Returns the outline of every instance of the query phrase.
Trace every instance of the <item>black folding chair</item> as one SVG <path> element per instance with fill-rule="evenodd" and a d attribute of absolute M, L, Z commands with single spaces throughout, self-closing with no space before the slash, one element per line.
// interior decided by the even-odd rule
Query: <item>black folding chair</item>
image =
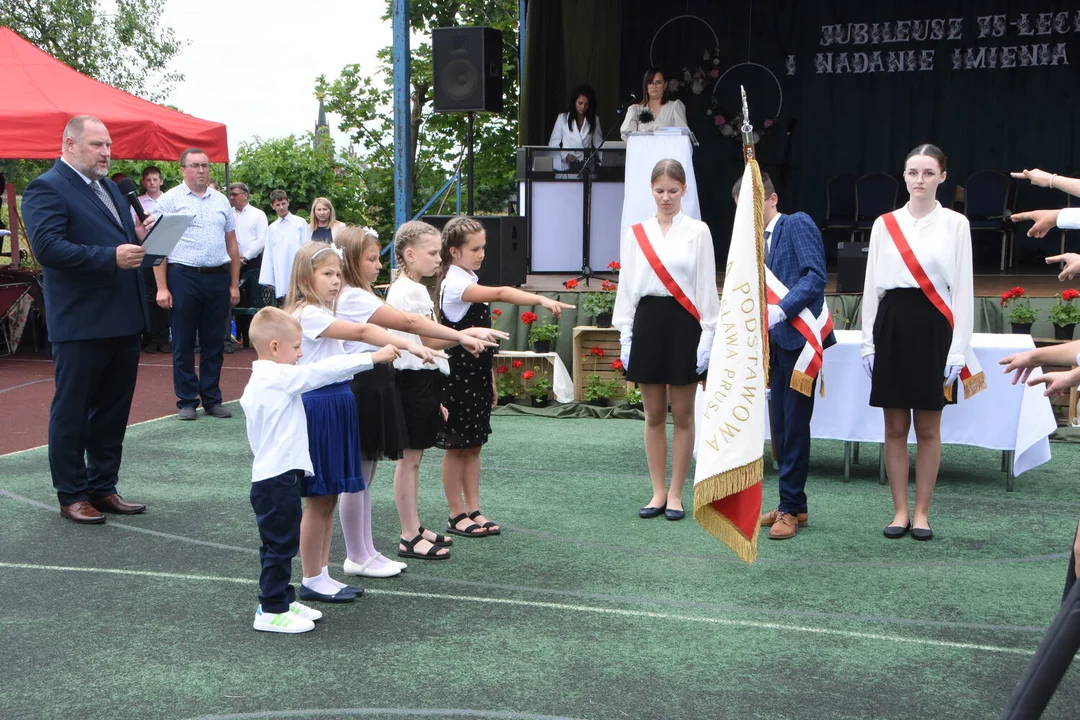
<path fill-rule="evenodd" d="M 854 240 L 856 216 L 856 176 L 852 174 L 845 174 L 832 177 L 828 181 L 826 187 L 826 215 L 822 230 L 849 230 Z"/>
<path fill-rule="evenodd" d="M 969 176 L 965 183 L 965 212 L 972 232 L 993 232 L 1001 235 L 1001 251 L 1000 270 L 1004 272 L 1007 256 L 1010 268 L 1014 262 L 1015 244 L 1011 242 L 1011 223 L 1007 222 L 1010 180 L 1007 175 L 994 171 L 982 171 Z"/>
<path fill-rule="evenodd" d="M 855 186 L 856 204 L 856 214 L 855 231 L 868 237 L 875 220 L 882 215 L 896 209 L 898 192 L 898 181 L 892 176 L 883 172 L 874 172 L 863 176 L 858 179 Z"/>
<path fill-rule="evenodd" d="M 936 198 L 943 208 L 952 210 L 955 209 L 957 190 L 957 184 L 952 180 L 947 177 L 946 180 L 939 184 L 936 193 Z"/>

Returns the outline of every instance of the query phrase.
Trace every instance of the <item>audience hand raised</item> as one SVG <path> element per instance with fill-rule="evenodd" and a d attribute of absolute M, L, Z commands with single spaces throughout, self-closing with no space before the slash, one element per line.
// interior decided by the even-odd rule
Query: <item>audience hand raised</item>
<path fill-rule="evenodd" d="M 388 344 L 380 349 L 372 353 L 372 363 L 377 364 L 390 363 L 400 357 L 400 350 L 394 345 Z"/>

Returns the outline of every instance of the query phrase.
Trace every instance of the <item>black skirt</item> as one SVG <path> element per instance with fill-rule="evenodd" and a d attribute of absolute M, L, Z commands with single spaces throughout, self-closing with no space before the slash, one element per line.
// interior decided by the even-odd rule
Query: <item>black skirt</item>
<path fill-rule="evenodd" d="M 404 370 L 397 372 L 397 383 L 401 400 L 407 434 L 406 448 L 416 450 L 424 450 L 435 446 L 437 436 L 443 422 L 439 409 L 445 377 L 439 370 Z"/>
<path fill-rule="evenodd" d="M 640 299 L 634 317 L 631 349 L 626 376 L 628 380 L 641 384 L 663 384 L 677 386 L 693 384 L 701 380 L 706 376 L 697 374 L 697 349 L 702 330 L 698 321 L 673 297 L 645 296 Z"/>
<path fill-rule="evenodd" d="M 349 384 L 356 401 L 359 420 L 360 451 L 365 459 L 383 458 L 394 460 L 402 458 L 402 451 L 407 445 L 407 436 L 404 416 L 392 365 L 383 363 L 375 365 L 372 370 L 358 373 Z"/>
<path fill-rule="evenodd" d="M 943 389 L 944 373 L 953 333 L 947 320 L 919 288 L 900 288 L 887 291 L 879 304 L 873 330 L 875 355 L 870 402 L 872 407 L 940 411 L 945 405 L 956 403 L 957 387 L 953 388 L 952 401 L 946 403 Z"/>
<path fill-rule="evenodd" d="M 444 450 L 483 447 L 491 433 L 490 416 L 494 393 L 492 375 L 494 348 L 487 348 L 476 358 L 459 345 L 448 348 L 450 374 L 445 384 L 442 401 L 449 413 L 448 420 L 442 424 L 435 445 Z M 472 327 L 491 328 L 491 318 L 489 306 L 483 303 L 473 303 L 460 321 L 452 322 L 440 311 L 442 323 L 456 330 L 461 330 Z"/>

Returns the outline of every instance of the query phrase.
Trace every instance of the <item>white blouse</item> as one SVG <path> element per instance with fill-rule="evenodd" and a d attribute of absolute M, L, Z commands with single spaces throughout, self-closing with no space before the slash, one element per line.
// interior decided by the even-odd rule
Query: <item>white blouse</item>
<path fill-rule="evenodd" d="M 348 322 L 359 323 L 369 323 L 371 316 L 384 304 L 376 295 L 360 288 L 344 285 L 338 295 L 335 313 L 337 317 Z M 351 353 L 377 351 L 382 346 L 376 346 L 360 341 L 343 341 L 346 352 Z"/>
<path fill-rule="evenodd" d="M 599 123 L 599 121 L 594 129 L 586 118 L 580 128 L 575 117 L 570 118 L 568 126 L 568 117 L 571 113 L 564 113 L 557 116 L 547 147 L 560 147 L 566 149 L 599 148 L 603 141 L 603 137 Z"/>
<path fill-rule="evenodd" d="M 462 300 L 463 293 L 470 285 L 478 283 L 478 277 L 475 273 L 466 270 L 456 265 L 450 265 L 440 287 L 440 308 L 444 315 L 452 322 L 459 322 L 467 313 L 472 303 Z"/>
<path fill-rule="evenodd" d="M 952 312 L 954 320 L 953 335 L 947 361 L 948 365 L 963 365 L 973 330 L 974 298 L 970 227 L 967 218 L 956 212 L 944 208 L 938 203 L 930 214 L 920 219 L 913 218 L 906 205 L 893 213 L 899 226 L 922 267 Z M 862 303 L 862 334 L 861 353 L 864 357 L 875 353 L 873 329 L 880 300 L 889 289 L 920 287 L 904 262 L 880 216 L 872 227 Z"/>
<path fill-rule="evenodd" d="M 402 312 L 416 314 L 436 321 L 434 311 L 434 303 L 426 287 L 402 274 L 390 287 L 387 294 L 386 304 Z M 448 360 L 436 357 L 434 366 L 425 364 L 412 353 L 402 352 L 401 356 L 393 363 L 397 370 L 429 370 L 434 368 L 449 376 Z M 400 331 L 391 331 L 407 340 L 417 343 L 421 343 L 420 336 Z"/>
<path fill-rule="evenodd" d="M 657 255 L 674 280 L 696 307 L 701 316 L 702 331 L 707 341 L 715 332 L 719 306 L 713 243 L 708 226 L 679 212 L 673 220 L 666 236 L 662 234 L 658 221 L 655 216 L 642 223 L 648 238 Z M 613 315 L 613 325 L 624 339 L 631 335 L 636 307 L 641 297 L 648 296 L 671 297 L 670 293 L 654 271 L 642 252 L 631 227 L 627 230 L 622 242 L 619 281 Z"/>
<path fill-rule="evenodd" d="M 640 131 L 644 132 L 651 131 L 666 127 L 688 127 L 685 107 L 680 100 L 672 100 L 662 105 L 659 113 L 651 122 L 643 123 L 639 120 L 641 113 L 648 109 L 640 104 L 634 104 L 629 107 L 625 118 L 620 128 L 622 139 L 626 140 L 629 133 Z"/>
<path fill-rule="evenodd" d="M 301 324 L 302 332 L 301 357 L 297 364 L 307 364 L 327 358 L 345 354 L 344 344 L 342 340 L 334 338 L 322 337 L 322 333 L 337 319 L 332 312 L 324 308 L 313 305 L 305 305 L 292 314 Z"/>

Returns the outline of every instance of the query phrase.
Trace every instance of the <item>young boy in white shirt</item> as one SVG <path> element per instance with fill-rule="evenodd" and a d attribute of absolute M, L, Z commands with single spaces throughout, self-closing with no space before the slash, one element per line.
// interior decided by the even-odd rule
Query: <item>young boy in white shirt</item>
<path fill-rule="evenodd" d="M 397 348 L 389 345 L 373 353 L 344 354 L 301 366 L 295 364 L 301 356 L 302 331 L 299 322 L 282 310 L 266 306 L 253 317 L 249 335 L 258 355 L 240 402 L 245 414 L 249 443 L 254 454 L 250 500 L 256 515 L 261 541 L 260 602 L 253 625 L 254 629 L 267 632 L 298 633 L 310 631 L 322 613 L 295 601 L 295 592 L 290 583 L 292 560 L 298 552 L 302 509 L 301 493 L 305 477 L 313 474 L 308 445 L 306 418 L 301 394 L 329 384 L 349 380 L 355 373 L 371 369 L 375 363 L 390 363 L 399 356 Z"/>

